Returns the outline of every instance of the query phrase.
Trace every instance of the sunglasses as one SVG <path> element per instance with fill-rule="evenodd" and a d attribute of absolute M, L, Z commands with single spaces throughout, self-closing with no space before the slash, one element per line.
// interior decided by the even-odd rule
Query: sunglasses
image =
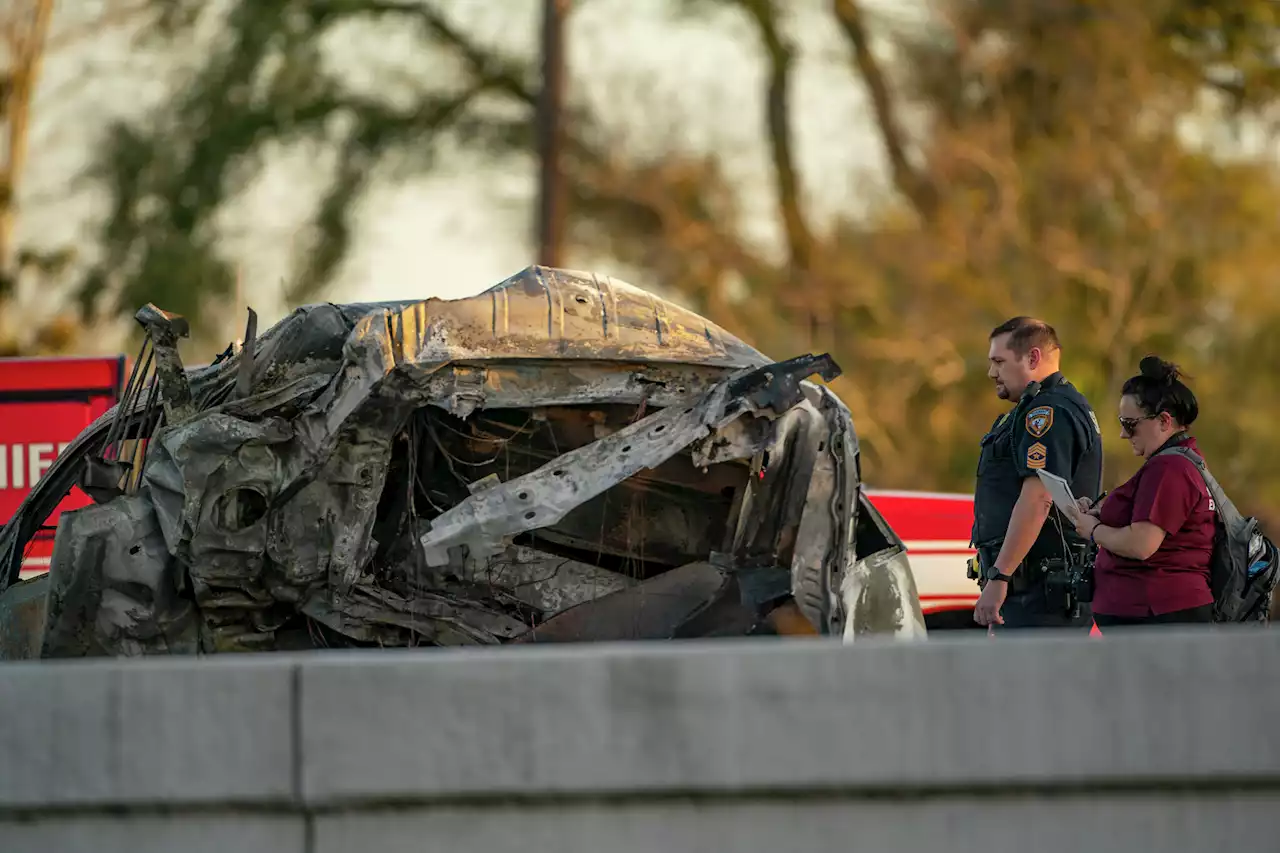
<path fill-rule="evenodd" d="M 1127 435 L 1131 435 L 1139 422 L 1158 418 L 1160 414 L 1132 418 L 1122 417 L 1118 418 L 1122 431 Z"/>

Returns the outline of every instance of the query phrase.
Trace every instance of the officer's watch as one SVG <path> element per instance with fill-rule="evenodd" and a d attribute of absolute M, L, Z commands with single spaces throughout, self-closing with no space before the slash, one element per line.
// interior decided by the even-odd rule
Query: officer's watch
<path fill-rule="evenodd" d="M 1011 583 L 1013 579 L 1013 574 L 1002 574 L 997 570 L 993 570 L 992 574 L 988 578 L 988 580 L 998 580 L 1007 583 Z"/>

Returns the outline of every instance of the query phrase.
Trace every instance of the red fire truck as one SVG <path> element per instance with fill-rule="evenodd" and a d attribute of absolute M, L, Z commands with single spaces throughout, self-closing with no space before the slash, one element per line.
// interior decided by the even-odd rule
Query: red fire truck
<path fill-rule="evenodd" d="M 33 486 L 62 451 L 85 428 L 117 402 L 125 384 L 125 356 L 0 359 L 0 527 L 9 520 Z M 46 570 L 52 551 L 53 534 L 60 512 L 86 505 L 89 497 L 75 488 L 47 521 L 23 557 L 23 578 Z"/>

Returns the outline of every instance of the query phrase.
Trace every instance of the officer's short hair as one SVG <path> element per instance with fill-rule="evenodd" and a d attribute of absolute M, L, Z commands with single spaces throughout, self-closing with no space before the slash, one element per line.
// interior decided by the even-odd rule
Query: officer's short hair
<path fill-rule="evenodd" d="M 1009 333 L 1008 347 L 1020 358 L 1025 357 L 1032 348 L 1039 348 L 1043 354 L 1060 349 L 1059 339 L 1054 328 L 1044 321 L 1025 316 L 1019 316 L 1008 320 L 998 326 L 991 332 L 989 340 Z"/>

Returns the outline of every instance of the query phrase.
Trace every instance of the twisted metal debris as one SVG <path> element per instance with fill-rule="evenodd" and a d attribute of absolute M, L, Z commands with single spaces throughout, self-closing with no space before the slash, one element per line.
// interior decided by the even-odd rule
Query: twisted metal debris
<path fill-rule="evenodd" d="M 258 337 L 252 314 L 245 342 L 205 368 L 185 369 L 176 349 L 186 323 L 149 305 L 137 314 L 148 340 L 122 404 L 84 432 L 57 461 L 0 537 L 0 648 L 7 657 L 184 654 L 345 646 L 455 645 L 726 636 L 794 632 L 797 621 L 815 634 L 920 636 L 924 623 L 902 544 L 861 494 L 857 436 L 847 408 L 811 374 L 832 380 L 840 370 L 825 354 L 775 362 L 692 312 L 616 280 L 584 273 L 532 266 L 479 295 L 452 301 L 309 306 L 296 311 Z M 96 503 L 61 515 L 49 574 L 17 584 L 22 548 L 63 495 L 79 484 Z"/>

